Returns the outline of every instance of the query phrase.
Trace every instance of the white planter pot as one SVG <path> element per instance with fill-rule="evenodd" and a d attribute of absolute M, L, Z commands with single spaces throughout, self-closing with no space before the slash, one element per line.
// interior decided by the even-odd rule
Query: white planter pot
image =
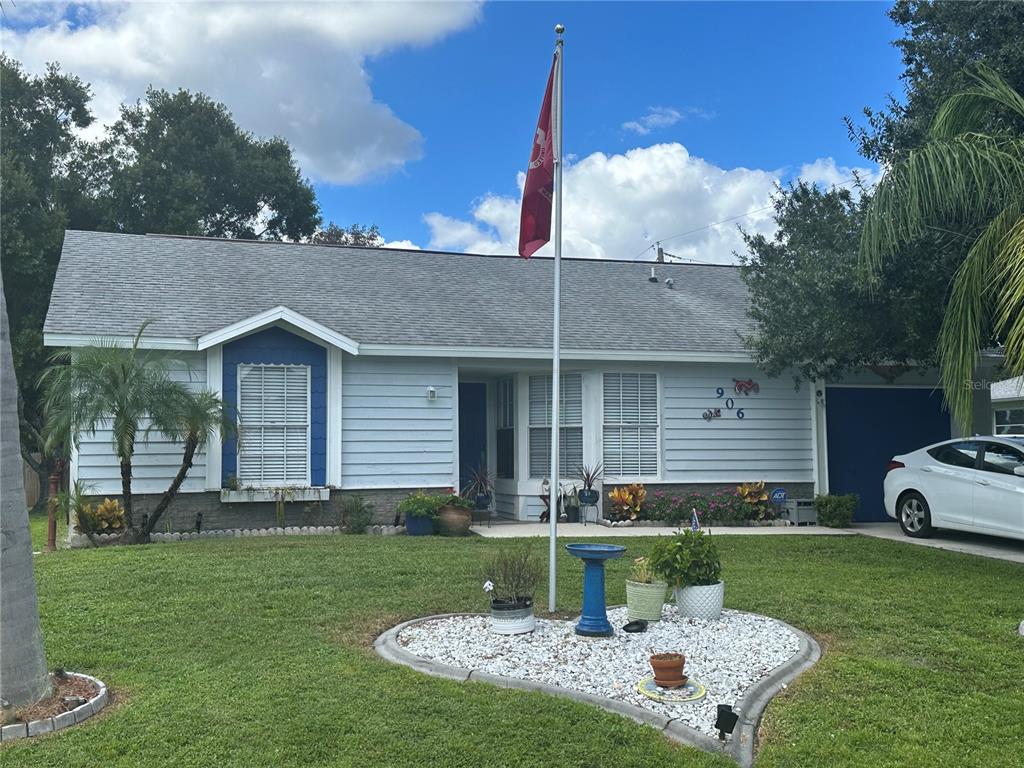
<path fill-rule="evenodd" d="M 714 620 L 719 618 L 722 610 L 724 594 L 724 581 L 712 585 L 675 588 L 675 598 L 678 610 L 681 616 L 706 620 Z"/>
<path fill-rule="evenodd" d="M 532 606 L 521 608 L 497 608 L 492 605 L 491 614 L 491 632 L 502 635 L 513 635 L 526 633 L 534 631 L 536 624 Z"/>

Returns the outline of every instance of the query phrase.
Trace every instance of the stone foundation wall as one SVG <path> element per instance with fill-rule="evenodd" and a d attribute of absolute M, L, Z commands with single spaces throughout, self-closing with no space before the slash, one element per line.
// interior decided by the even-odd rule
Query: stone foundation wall
<path fill-rule="evenodd" d="M 202 511 L 202 530 L 214 530 L 272 528 L 279 526 L 275 502 L 221 502 L 219 491 L 205 491 L 197 493 L 179 493 L 156 525 L 154 532 L 174 532 L 195 531 L 196 514 Z M 343 499 L 353 496 L 360 496 L 375 509 L 371 524 L 388 525 L 393 524 L 398 503 L 415 491 L 408 489 L 332 490 L 328 501 L 320 502 L 291 501 L 284 504 L 284 527 L 329 527 L 341 525 Z M 133 515 L 137 521 L 156 507 L 161 497 L 157 494 L 133 495 Z M 447 488 L 423 488 L 428 493 L 443 493 Z M 104 497 L 87 497 L 92 502 L 102 501 Z"/>

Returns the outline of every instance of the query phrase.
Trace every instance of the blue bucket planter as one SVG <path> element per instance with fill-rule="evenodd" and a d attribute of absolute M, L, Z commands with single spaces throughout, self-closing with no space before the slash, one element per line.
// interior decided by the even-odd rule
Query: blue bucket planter
<path fill-rule="evenodd" d="M 406 522 L 406 534 L 412 536 L 427 536 L 432 535 L 434 531 L 433 518 L 429 517 L 407 517 Z"/>

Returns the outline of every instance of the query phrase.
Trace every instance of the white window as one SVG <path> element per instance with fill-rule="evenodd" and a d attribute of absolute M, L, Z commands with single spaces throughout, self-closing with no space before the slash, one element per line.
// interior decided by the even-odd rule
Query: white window
<path fill-rule="evenodd" d="M 1024 434 L 1024 406 L 1016 408 L 1011 408 L 999 409 L 995 411 L 995 434 L 999 435 L 1004 434 Z"/>
<path fill-rule="evenodd" d="M 603 388 L 604 417 L 603 428 L 603 466 L 605 477 L 657 477 L 659 473 L 659 423 L 657 375 L 653 373 L 605 373 Z"/>
<path fill-rule="evenodd" d="M 512 378 L 498 379 L 497 386 L 496 462 L 496 474 L 497 478 L 512 479 L 515 475 L 515 386 Z"/>
<path fill-rule="evenodd" d="M 582 391 L 582 376 L 578 373 L 570 373 L 560 376 L 560 420 L 559 474 L 562 479 L 574 475 L 583 462 Z M 552 395 L 552 376 L 529 376 L 529 474 L 531 478 L 549 477 L 551 469 L 550 434 Z"/>
<path fill-rule="evenodd" d="M 310 481 L 310 367 L 301 365 L 255 365 L 246 364 L 238 366 L 239 437 L 238 477 L 242 486 L 253 487 L 308 486 Z"/>

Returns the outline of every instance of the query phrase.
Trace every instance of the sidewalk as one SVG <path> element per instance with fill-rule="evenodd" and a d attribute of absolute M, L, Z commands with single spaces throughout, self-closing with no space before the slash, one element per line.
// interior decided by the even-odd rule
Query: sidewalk
<path fill-rule="evenodd" d="M 677 530 L 667 527 L 607 527 L 591 523 L 560 523 L 557 529 L 559 537 L 574 538 L 596 538 L 647 537 L 672 534 Z M 761 527 L 757 526 L 727 527 L 712 526 L 706 529 L 715 535 L 852 535 L 856 531 L 835 529 L 819 526 Z M 470 531 L 485 538 L 546 537 L 550 534 L 548 523 L 538 523 L 503 521 L 494 521 L 490 529 L 484 525 L 474 525 Z"/>

